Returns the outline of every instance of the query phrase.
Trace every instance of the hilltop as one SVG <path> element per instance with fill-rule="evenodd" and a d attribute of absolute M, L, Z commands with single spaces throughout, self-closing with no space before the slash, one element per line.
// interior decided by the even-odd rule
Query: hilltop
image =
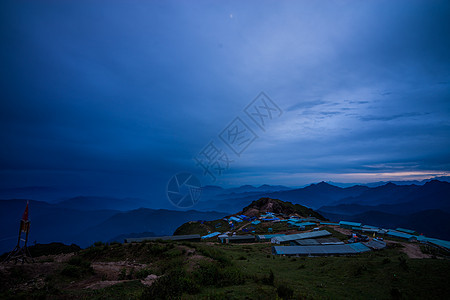
<path fill-rule="evenodd" d="M 277 214 L 288 215 L 294 215 L 300 217 L 315 217 L 321 220 L 325 220 L 325 218 L 315 211 L 311 209 L 301 205 L 297 204 L 293 204 L 290 202 L 265 197 L 252 202 L 252 203 L 244 208 L 239 214 L 245 215 L 249 217 L 253 217 L 261 215 L 265 213 L 270 212 Z"/>
<path fill-rule="evenodd" d="M 198 221 L 190 221 L 182 225 L 175 230 L 174 235 L 179 235 L 196 234 L 205 235 L 211 232 L 227 230 L 229 225 L 226 220 L 230 219 L 231 217 L 242 216 L 248 217 L 237 224 L 236 228 L 243 232 L 265 233 L 269 228 L 273 227 L 277 229 L 289 229 L 286 224 L 273 224 L 269 222 L 265 222 L 256 224 L 250 222 L 268 213 L 272 213 L 276 215 L 287 217 L 293 217 L 306 219 L 311 218 L 319 220 L 328 220 L 317 212 L 311 209 L 301 205 L 275 199 L 265 197 L 254 201 L 239 212 L 217 220 L 209 221 L 202 220 Z"/>

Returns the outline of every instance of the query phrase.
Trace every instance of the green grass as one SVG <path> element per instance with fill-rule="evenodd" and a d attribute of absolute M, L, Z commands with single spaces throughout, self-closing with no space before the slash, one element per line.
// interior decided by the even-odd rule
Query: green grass
<path fill-rule="evenodd" d="M 450 259 L 410 259 L 397 247 L 346 257 L 294 257 L 272 256 L 271 245 L 267 243 L 243 244 L 215 244 L 180 242 L 147 242 L 124 245 L 100 245 L 83 250 L 67 262 L 59 265 L 52 274 L 48 274 L 43 288 L 27 291 L 15 291 L 10 287 L 23 284 L 35 277 L 25 266 L 14 267 L 8 272 L 2 271 L 0 281 L 0 298 L 15 298 L 92 299 L 140 299 L 176 298 L 191 299 L 272 299 L 291 296 L 295 299 L 389 299 L 393 298 L 416 299 L 442 299 L 450 297 L 450 289 L 447 280 L 450 269 Z M 147 263 L 152 266 L 133 273 L 125 272 L 123 278 L 133 280 L 99 290 L 79 289 L 67 289 L 70 284 L 100 276 L 92 273 L 90 265 L 93 261 L 116 261 L 123 260 Z M 144 278 L 149 274 L 163 275 L 152 288 L 147 288 L 136 279 Z M 202 258 L 194 264 L 188 260 L 194 255 Z"/>
<path fill-rule="evenodd" d="M 267 296 L 273 294 L 281 284 L 294 290 L 294 297 L 303 297 L 315 299 L 329 298 L 334 299 L 391 298 L 392 295 L 400 295 L 405 298 L 416 298 L 435 299 L 450 295 L 450 289 L 445 282 L 450 268 L 450 260 L 427 260 L 409 259 L 397 249 L 390 249 L 349 257 L 326 257 L 304 258 L 276 257 L 267 254 L 271 251 L 267 244 L 255 245 L 225 245 L 221 247 L 225 254 L 229 256 L 232 262 L 247 275 L 246 284 L 231 288 L 216 288 L 214 292 L 217 295 L 226 295 L 231 298 L 252 297 L 259 293 Z M 274 276 L 274 286 L 268 286 L 259 291 L 259 283 L 262 277 L 267 276 L 272 269 Z M 199 293 L 198 297 L 206 297 L 213 292 L 209 289 L 204 289 Z M 244 256 L 244 260 L 239 259 Z"/>

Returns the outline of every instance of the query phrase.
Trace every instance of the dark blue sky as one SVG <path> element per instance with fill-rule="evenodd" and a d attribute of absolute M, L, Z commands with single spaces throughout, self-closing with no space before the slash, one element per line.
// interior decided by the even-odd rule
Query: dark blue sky
<path fill-rule="evenodd" d="M 76 194 L 90 194 L 146 197 L 157 203 L 163 197 L 167 182 L 177 171 L 195 172 L 204 184 L 213 184 L 192 159 L 211 141 L 227 153 L 231 162 L 228 170 L 213 183 L 231 187 L 243 184 L 280 184 L 295 186 L 325 180 L 344 182 L 371 182 L 381 180 L 421 179 L 450 173 L 450 8 L 449 1 L 130 1 L 2 1 L 0 9 L 1 38 L 0 169 L 0 187 L 47 186 L 65 189 Z M 239 157 L 222 145 L 219 135 L 236 117 L 240 117 L 258 137 Z M 274 117 L 263 131 L 251 122 L 243 110 L 262 90 L 282 109 L 282 115 Z"/>

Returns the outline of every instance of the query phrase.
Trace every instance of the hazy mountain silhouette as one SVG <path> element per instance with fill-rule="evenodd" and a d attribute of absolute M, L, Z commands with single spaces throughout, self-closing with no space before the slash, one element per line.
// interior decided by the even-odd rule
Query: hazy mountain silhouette
<path fill-rule="evenodd" d="M 121 234 L 145 232 L 152 232 L 158 235 L 171 235 L 176 228 L 183 223 L 191 220 L 206 219 L 216 219 L 226 214 L 215 212 L 179 211 L 144 209 L 140 209 L 127 212 L 122 212 L 115 210 L 81 210 L 63 207 L 58 204 L 52 204 L 41 201 L 18 199 L 0 200 L 0 252 L 10 251 L 17 242 L 17 234 L 21 218 L 27 202 L 29 200 L 29 213 L 31 224 L 29 240 L 31 245 L 36 241 L 40 243 L 61 242 L 70 244 L 75 243 L 83 247 L 87 246 L 96 241 L 107 241 L 116 237 Z"/>

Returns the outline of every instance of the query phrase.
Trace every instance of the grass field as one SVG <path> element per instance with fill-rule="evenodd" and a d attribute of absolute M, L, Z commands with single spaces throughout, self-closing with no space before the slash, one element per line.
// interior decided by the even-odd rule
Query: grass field
<path fill-rule="evenodd" d="M 105 245 L 99 244 L 72 255 L 36 257 L 37 263 L 23 266 L 2 265 L 0 271 L 0 299 L 7 299 L 140 299 L 274 299 L 278 298 L 293 299 L 448 299 L 450 295 L 450 287 L 447 283 L 450 266 L 449 259 L 410 259 L 401 250 L 400 245 L 384 250 L 345 257 L 294 257 L 272 256 L 270 244 L 262 243 L 225 245 L 209 242 L 188 243 L 184 242 L 149 242 L 145 243 Z M 158 279 L 149 287 L 140 282 L 149 274 L 159 275 Z M 85 288 L 94 283 L 106 283 L 116 280 L 118 284 L 98 289 Z M 98 268 L 105 265 L 109 267 L 106 271 Z"/>

